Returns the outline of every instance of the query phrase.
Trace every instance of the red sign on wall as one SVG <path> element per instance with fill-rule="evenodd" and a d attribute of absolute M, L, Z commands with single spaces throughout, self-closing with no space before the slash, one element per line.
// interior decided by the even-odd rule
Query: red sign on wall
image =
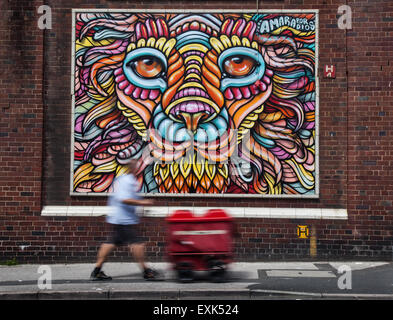
<path fill-rule="evenodd" d="M 325 65 L 324 68 L 324 77 L 327 78 L 335 78 L 336 74 L 336 66 L 334 65 Z"/>

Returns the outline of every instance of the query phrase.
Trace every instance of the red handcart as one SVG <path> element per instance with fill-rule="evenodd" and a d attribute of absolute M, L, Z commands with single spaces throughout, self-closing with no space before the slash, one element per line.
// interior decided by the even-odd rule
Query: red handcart
<path fill-rule="evenodd" d="M 169 259 L 177 273 L 179 280 L 183 282 L 194 280 L 194 271 L 208 271 L 212 281 L 223 281 L 226 276 L 226 267 L 233 259 L 233 219 L 223 209 L 210 209 L 202 216 L 196 216 L 187 210 L 177 210 L 166 219 L 168 226 L 168 247 L 167 247 Z"/>

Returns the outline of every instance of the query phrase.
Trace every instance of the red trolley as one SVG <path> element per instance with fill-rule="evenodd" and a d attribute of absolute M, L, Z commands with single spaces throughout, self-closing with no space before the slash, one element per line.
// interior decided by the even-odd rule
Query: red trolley
<path fill-rule="evenodd" d="M 177 210 L 166 219 L 168 226 L 168 254 L 170 262 L 173 264 L 178 276 L 181 281 L 192 281 L 194 278 L 194 271 L 209 271 L 210 276 L 213 281 L 222 281 L 225 277 L 227 264 L 231 262 L 233 258 L 233 219 L 223 209 L 210 209 L 202 216 L 194 216 L 191 211 L 185 210 Z"/>

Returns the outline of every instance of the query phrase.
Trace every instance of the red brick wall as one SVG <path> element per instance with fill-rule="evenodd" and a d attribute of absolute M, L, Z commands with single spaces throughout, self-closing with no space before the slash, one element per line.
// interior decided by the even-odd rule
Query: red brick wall
<path fill-rule="evenodd" d="M 320 199 L 239 199 L 197 198 L 159 198 L 158 205 L 204 206 L 348 208 L 348 220 L 313 220 L 240 218 L 236 220 L 241 237 L 235 239 L 235 251 L 237 259 L 310 259 L 310 240 L 297 239 L 296 226 L 303 223 L 313 227 L 317 238 L 317 258 L 391 259 L 393 239 L 392 229 L 393 206 L 393 148 L 389 145 L 392 138 L 393 38 L 393 3 L 389 1 L 346 1 L 352 9 L 352 30 L 340 30 L 337 26 L 337 10 L 343 1 L 286 0 L 282 1 L 259 1 L 259 9 L 319 9 L 319 73 L 325 64 L 334 64 L 337 68 L 336 79 L 320 78 L 319 132 L 320 168 Z M 105 197 L 69 197 L 71 106 L 70 83 L 71 71 L 71 8 L 184 9 L 256 9 L 256 1 L 103 1 L 81 1 L 49 0 L 44 2 L 52 8 L 53 21 L 51 30 L 39 30 L 37 9 L 44 1 L 1 1 L 0 38 L 0 62 L 2 69 L 0 84 L 0 159 L 2 166 L 0 174 L 0 261 L 15 258 L 20 262 L 32 262 L 93 261 L 99 245 L 109 234 L 103 218 L 75 217 L 41 217 L 42 205 L 106 205 Z M 147 251 L 150 259 L 163 259 L 165 252 L 165 224 L 162 218 L 146 218 L 141 227 L 148 242 Z M 122 248 L 112 256 L 113 260 L 130 260 L 127 250 Z"/>
<path fill-rule="evenodd" d="M 43 47 L 44 35 L 37 27 L 37 19 L 35 15 L 36 6 L 42 5 L 42 1 L 2 1 L 0 5 L 0 63 L 1 67 L 0 84 L 0 161 L 1 165 L 0 180 L 0 250 L 2 257 L 13 257 L 18 254 L 17 245 L 23 242 L 29 242 L 28 238 L 37 239 L 31 235 L 30 226 L 37 221 L 41 206 L 42 186 L 43 117 Z"/>
<path fill-rule="evenodd" d="M 393 71 L 393 3 L 388 1 L 356 1 L 356 5 L 353 30 L 347 34 L 348 52 L 347 62 L 348 76 L 348 135 L 350 139 L 348 146 L 348 202 L 347 206 L 350 213 L 348 222 L 352 229 L 352 235 L 359 245 L 375 252 L 386 250 L 392 249 L 393 223 L 393 173 L 392 128 L 391 124 L 393 117 L 393 93 L 392 89 Z"/>

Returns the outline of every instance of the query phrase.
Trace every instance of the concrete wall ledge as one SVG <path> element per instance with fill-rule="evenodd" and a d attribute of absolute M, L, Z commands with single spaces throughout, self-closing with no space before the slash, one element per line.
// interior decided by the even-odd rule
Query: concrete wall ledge
<path fill-rule="evenodd" d="M 331 208 L 278 208 L 256 207 L 221 207 L 232 216 L 236 218 L 263 218 L 308 219 L 337 219 L 344 220 L 348 219 L 347 209 Z M 105 216 L 111 208 L 107 206 L 43 206 L 41 213 L 42 216 L 57 216 L 80 217 L 92 217 Z M 157 206 L 139 208 L 141 214 L 148 217 L 165 217 L 176 210 L 189 210 L 196 215 L 201 215 L 210 209 L 217 209 L 220 207 L 179 207 Z"/>

